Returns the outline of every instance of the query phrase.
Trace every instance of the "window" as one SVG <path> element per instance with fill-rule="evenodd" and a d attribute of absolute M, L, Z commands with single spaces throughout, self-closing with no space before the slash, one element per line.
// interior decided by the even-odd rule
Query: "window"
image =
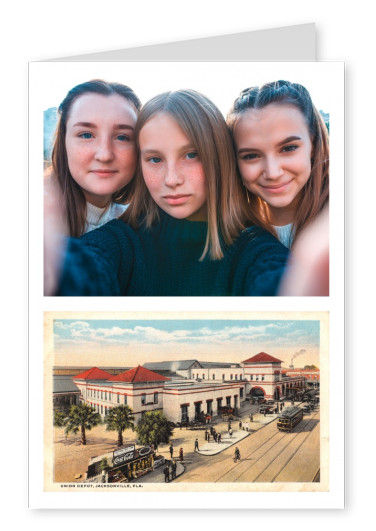
<path fill-rule="evenodd" d="M 240 391 L 240 397 L 242 400 L 243 396 L 243 388 L 241 388 Z"/>
<path fill-rule="evenodd" d="M 233 374 L 230 374 L 230 378 L 232 381 L 233 377 Z"/>
<path fill-rule="evenodd" d="M 146 404 L 146 394 L 142 394 L 141 397 L 141 404 L 144 405 Z"/>
<path fill-rule="evenodd" d="M 253 379 L 253 375 L 251 375 L 250 378 L 251 382 Z"/>
<path fill-rule="evenodd" d="M 158 392 L 154 393 L 154 404 L 157 404 L 158 402 L 158 393 L 156 393 Z"/>
<path fill-rule="evenodd" d="M 222 374 L 222 379 L 224 382 L 225 378 L 225 374 Z"/>
<path fill-rule="evenodd" d="M 238 375 L 236 373 L 235 378 L 235 380 L 238 380 Z"/>
<path fill-rule="evenodd" d="M 202 374 L 202 379 L 205 379 L 205 374 Z"/>
<path fill-rule="evenodd" d="M 103 399 L 103 391 L 101 391 L 101 399 Z"/>
<path fill-rule="evenodd" d="M 213 374 L 212 377 L 213 380 L 215 380 L 215 374 Z"/>
<path fill-rule="evenodd" d="M 240 380 L 244 379 L 243 378 L 243 375 L 241 373 L 240 375 Z"/>
<path fill-rule="evenodd" d="M 120 396 L 118 392 L 117 397 L 117 403 L 120 403 Z"/>
<path fill-rule="evenodd" d="M 127 395 L 124 395 L 124 405 L 128 404 L 127 403 Z"/>
<path fill-rule="evenodd" d="M 262 374 L 261 380 L 264 381 L 265 380 L 265 376 L 263 375 Z"/>
<path fill-rule="evenodd" d="M 107 392 L 105 392 L 105 399 L 107 402 Z"/>

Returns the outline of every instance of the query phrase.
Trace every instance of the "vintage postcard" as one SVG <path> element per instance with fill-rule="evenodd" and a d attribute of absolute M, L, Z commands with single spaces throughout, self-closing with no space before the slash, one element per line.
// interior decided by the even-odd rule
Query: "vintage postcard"
<path fill-rule="evenodd" d="M 329 442 L 331 426 L 329 419 L 330 378 L 329 321 L 327 312 L 304 312 L 298 315 L 291 312 L 268 313 L 224 312 L 174 312 L 126 314 L 116 313 L 46 312 L 45 317 L 44 401 L 45 405 L 44 488 L 46 492 L 92 493 L 137 492 L 231 492 L 285 492 L 322 493 L 330 490 Z M 125 499 L 122 506 L 131 506 Z"/>

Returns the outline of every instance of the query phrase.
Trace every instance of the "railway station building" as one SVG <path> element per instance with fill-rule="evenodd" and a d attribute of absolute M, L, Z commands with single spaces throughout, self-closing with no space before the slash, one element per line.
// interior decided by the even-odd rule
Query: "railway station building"
<path fill-rule="evenodd" d="M 240 363 L 226 363 L 204 362 L 196 360 L 186 360 L 149 363 L 115 374 L 99 368 L 91 368 L 72 377 L 73 381 L 80 393 L 80 401 L 91 405 L 104 418 L 110 409 L 121 404 L 130 406 L 137 422 L 145 412 L 160 410 L 173 422 L 193 420 L 203 413 L 212 416 L 218 415 L 219 409 L 224 406 L 239 408 L 245 400 L 257 397 L 280 400 L 288 395 L 290 389 L 305 389 L 306 379 L 299 375 L 291 377 L 283 374 L 281 366 L 282 361 L 262 352 Z"/>

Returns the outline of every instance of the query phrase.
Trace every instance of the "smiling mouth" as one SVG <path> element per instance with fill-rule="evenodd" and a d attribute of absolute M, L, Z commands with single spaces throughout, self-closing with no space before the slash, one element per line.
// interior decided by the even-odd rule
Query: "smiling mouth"
<path fill-rule="evenodd" d="M 93 173 L 99 177 L 102 178 L 110 177 L 117 173 L 117 170 L 99 170 L 94 169 L 96 170 L 91 170 L 91 173 Z"/>
<path fill-rule="evenodd" d="M 270 186 L 260 185 L 263 189 L 268 191 L 272 193 L 277 193 L 284 190 L 292 181 L 293 180 L 288 181 L 288 182 L 276 185 Z"/>

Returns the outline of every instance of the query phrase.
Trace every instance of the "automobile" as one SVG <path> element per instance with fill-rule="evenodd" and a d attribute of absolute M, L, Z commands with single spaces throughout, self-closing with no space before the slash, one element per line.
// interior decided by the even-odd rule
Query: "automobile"
<path fill-rule="evenodd" d="M 308 414 L 311 413 L 311 408 L 309 406 L 305 405 L 303 408 L 303 412 L 304 414 Z"/>
<path fill-rule="evenodd" d="M 264 405 L 259 408 L 259 413 L 266 414 L 272 414 L 274 413 L 274 409 L 273 406 L 268 405 Z"/>
<path fill-rule="evenodd" d="M 275 401 L 271 399 L 267 399 L 269 400 L 266 400 L 266 405 L 274 405 L 275 403 Z"/>

